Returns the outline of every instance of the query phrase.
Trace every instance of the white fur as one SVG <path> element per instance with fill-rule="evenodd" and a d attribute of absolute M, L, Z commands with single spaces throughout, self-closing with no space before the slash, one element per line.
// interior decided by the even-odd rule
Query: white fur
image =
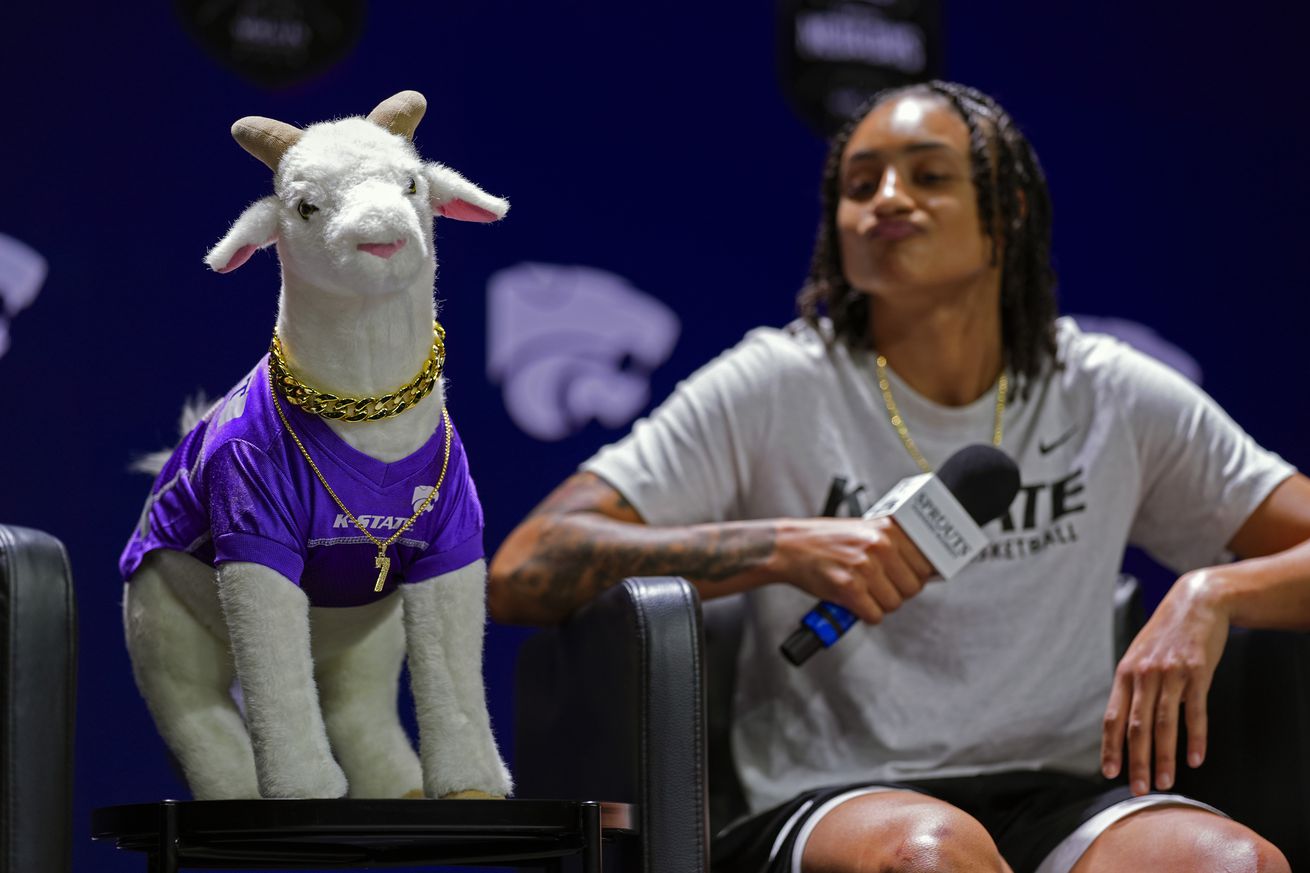
<path fill-rule="evenodd" d="M 429 188 L 429 198 L 434 210 L 454 200 L 462 200 L 487 211 L 497 219 L 504 217 L 510 205 L 504 199 L 487 194 L 456 171 L 439 163 L 425 163 L 424 172 Z"/>
<path fill-rule="evenodd" d="M 404 597 L 349 609 L 310 609 L 304 593 L 287 578 L 258 564 L 222 564 L 214 597 L 214 571 L 183 554 L 151 554 L 130 582 L 124 610 L 134 671 L 164 737 L 181 760 L 195 796 L 335 797 L 345 794 L 362 797 L 396 797 L 422 785 L 431 797 L 469 788 L 504 796 L 511 782 L 491 736 L 481 672 L 486 562 L 481 561 L 437 579 L 403 586 Z M 410 381 L 428 355 L 432 339 L 436 261 L 432 238 L 434 212 L 481 222 L 505 215 L 508 205 L 442 165 L 422 162 L 410 142 L 361 118 L 312 125 L 280 160 L 272 194 L 249 206 L 204 260 L 217 271 L 236 269 L 250 250 L 276 242 L 283 277 L 277 325 L 290 366 L 306 383 L 342 394 L 375 395 Z M 387 463 L 407 456 L 426 443 L 440 423 L 445 393 L 440 382 L 429 397 L 402 415 L 367 425 L 327 422 L 351 446 Z M 410 659 L 421 737 L 421 754 L 416 756 L 396 714 L 396 679 L 405 653 Z M 248 739 L 228 690 L 234 669 L 243 691 Z M 404 244 L 387 259 L 360 249 L 360 244 Z M 316 208 L 302 217 L 302 203 Z"/>
<path fill-rule="evenodd" d="M 275 197 L 265 197 L 252 204 L 238 217 L 222 240 L 206 255 L 205 261 L 212 269 L 222 271 L 240 249 L 246 246 L 265 247 L 276 239 L 278 212 L 278 203 Z"/>
<path fill-rule="evenodd" d="M 277 326 L 291 366 L 306 383 L 353 395 L 378 394 L 408 382 L 426 359 L 431 344 L 436 263 L 432 240 L 433 206 L 461 200 L 503 217 L 509 203 L 486 193 L 448 167 L 422 162 L 409 141 L 358 118 L 312 125 L 282 159 L 275 180 L 275 194 L 251 205 L 205 260 L 218 270 L 242 247 L 267 243 L 271 208 L 283 277 Z M 437 425 L 444 400 L 440 387 L 409 413 L 364 427 L 332 421 L 327 423 L 353 447 L 388 463 L 406 456 L 424 444 Z M 387 260 L 359 250 L 360 243 L 385 243 L 404 240 L 404 247 Z M 298 211 L 302 202 L 317 208 L 306 220 Z M 412 178 L 416 193 L 406 193 Z"/>
<path fill-rule="evenodd" d="M 502 797 L 512 791 L 511 779 L 495 746 L 485 702 L 481 663 L 485 622 L 485 561 L 479 560 L 454 572 L 403 587 L 405 631 L 409 646 L 409 662 L 413 694 L 417 703 L 425 793 L 437 797 L 465 790 L 477 790 Z"/>
<path fill-rule="evenodd" d="M 298 586 L 272 569 L 252 563 L 232 562 L 221 565 L 218 571 L 218 589 L 245 704 L 246 721 L 251 737 L 261 797 L 281 798 L 331 798 L 345 795 L 346 777 L 332 755 L 318 702 L 311 655 L 308 599 Z"/>
<path fill-rule="evenodd" d="M 127 643 L 136 681 L 165 740 L 183 769 L 183 774 L 194 795 L 205 800 L 259 797 L 254 755 L 244 721 L 228 692 L 235 674 L 225 629 L 218 613 L 213 568 L 181 552 L 161 551 L 148 555 L 125 589 L 124 618 Z M 174 584 L 195 591 L 207 589 L 214 602 L 207 610 L 210 621 L 202 621 L 173 590 Z"/>
<path fill-rule="evenodd" d="M 350 797 L 394 797 L 423 788 L 420 761 L 398 718 L 396 696 L 405 645 L 399 594 L 395 593 L 380 602 L 348 610 L 312 609 L 312 643 L 322 709 L 330 742 L 348 779 Z"/>

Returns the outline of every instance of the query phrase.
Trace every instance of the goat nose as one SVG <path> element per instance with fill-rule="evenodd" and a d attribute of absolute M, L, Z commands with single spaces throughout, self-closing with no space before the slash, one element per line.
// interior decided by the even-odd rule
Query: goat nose
<path fill-rule="evenodd" d="M 388 259 L 405 246 L 406 242 L 405 238 L 399 238 L 394 241 L 389 243 L 361 243 L 356 247 L 361 251 L 380 257 L 384 259 Z"/>

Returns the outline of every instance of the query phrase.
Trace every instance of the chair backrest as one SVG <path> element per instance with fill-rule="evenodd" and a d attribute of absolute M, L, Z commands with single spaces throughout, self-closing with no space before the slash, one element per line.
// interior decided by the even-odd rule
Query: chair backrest
<path fill-rule="evenodd" d="M 3 662 L 0 666 L 0 694 L 5 708 L 0 723 L 0 873 L 62 873 L 70 868 L 72 783 L 76 650 L 76 618 L 70 572 L 64 546 L 49 535 L 29 529 L 0 525 L 0 645 L 3 649 Z"/>

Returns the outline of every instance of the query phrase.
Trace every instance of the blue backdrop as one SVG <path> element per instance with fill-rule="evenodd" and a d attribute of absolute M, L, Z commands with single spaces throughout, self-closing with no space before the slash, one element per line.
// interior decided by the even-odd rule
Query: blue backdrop
<path fill-rule="evenodd" d="M 172 444 L 180 402 L 200 389 L 215 397 L 243 375 L 268 344 L 278 285 L 275 259 L 264 255 L 230 277 L 207 272 L 200 258 L 246 204 L 270 191 L 269 173 L 232 143 L 227 128 L 240 115 L 262 114 L 301 124 L 361 112 L 402 87 L 422 90 L 431 108 L 416 137 L 421 150 L 514 202 L 508 220 L 493 227 L 440 223 L 438 289 L 448 330 L 450 398 L 486 508 L 489 551 L 575 465 L 622 431 L 593 423 L 560 440 L 540 441 L 519 429 L 487 371 L 487 283 L 495 272 L 527 261 L 607 270 L 669 307 L 682 327 L 671 357 L 650 375 L 653 399 L 754 325 L 785 323 L 807 263 L 817 215 L 817 182 L 824 146 L 786 107 L 775 79 L 773 10 L 766 4 L 407 2 L 373 2 L 362 41 L 348 59 L 307 85 L 272 93 L 250 86 L 209 60 L 162 4 L 7 4 L 0 14 L 3 127 L 0 232 L 23 241 L 48 259 L 49 276 L 38 299 L 10 320 L 11 346 L 0 363 L 0 520 L 50 530 L 69 546 L 82 614 L 75 829 L 85 835 L 91 807 L 183 794 L 133 684 L 122 640 L 116 559 L 149 483 L 126 469 L 133 454 Z M 1303 397 L 1306 297 L 1303 245 L 1310 182 L 1301 62 L 1306 14 L 1260 9 L 1114 1 L 1096 4 L 947 4 L 945 74 L 997 95 L 1029 133 L 1047 169 L 1055 204 L 1055 248 L 1065 311 L 1122 317 L 1149 325 L 1198 361 L 1206 387 L 1257 439 L 1300 466 L 1310 463 L 1310 415 Z M 494 724 L 510 745 L 512 656 L 525 631 L 492 627 L 486 663 Z M 142 861 L 78 838 L 76 870 L 138 870 Z"/>

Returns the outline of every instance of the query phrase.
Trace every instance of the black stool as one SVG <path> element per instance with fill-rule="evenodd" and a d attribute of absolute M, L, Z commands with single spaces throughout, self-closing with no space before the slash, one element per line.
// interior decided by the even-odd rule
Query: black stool
<path fill-rule="evenodd" d="M 558 867 L 561 858 L 581 854 L 585 873 L 601 873 L 601 841 L 635 835 L 636 817 L 630 804 L 564 800 L 342 800 L 277 800 L 171 801 L 101 808 L 92 812 L 92 838 L 116 840 L 119 849 L 147 852 L 149 873 L 172 873 L 186 866 L 250 868 L 356 867 L 386 865 L 496 865 Z"/>

